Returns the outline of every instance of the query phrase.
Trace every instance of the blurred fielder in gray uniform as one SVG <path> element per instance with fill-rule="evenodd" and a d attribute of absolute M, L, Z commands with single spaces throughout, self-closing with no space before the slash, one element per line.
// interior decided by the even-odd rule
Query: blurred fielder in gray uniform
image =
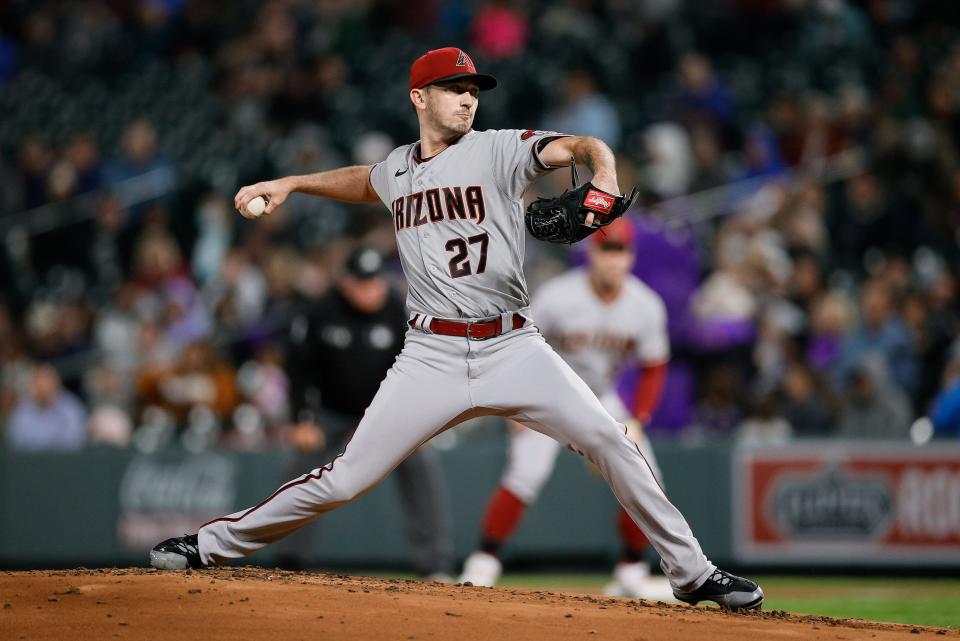
<path fill-rule="evenodd" d="M 551 346 L 591 388 L 611 415 L 625 425 L 658 479 L 663 481 L 644 427 L 659 402 L 669 358 L 666 308 L 660 296 L 630 273 L 635 257 L 634 223 L 622 217 L 589 238 L 588 267 L 571 270 L 544 283 L 532 299 L 537 326 Z M 508 460 L 499 484 L 488 501 L 478 549 L 467 558 L 459 581 L 481 586 L 494 586 L 503 572 L 499 554 L 520 523 L 527 507 L 533 504 L 552 475 L 560 444 L 555 440 L 509 420 Z M 608 595 L 666 599 L 661 584 L 649 580 L 649 566 L 643 559 L 649 541 L 622 507 L 617 514 L 618 529 L 623 548 L 621 557 L 614 570 L 613 581 L 604 588 Z M 615 379 L 625 364 L 640 363 L 641 377 L 627 408 L 616 390 Z"/>
<path fill-rule="evenodd" d="M 256 196 L 266 197 L 268 216 L 294 191 L 347 202 L 382 202 L 392 217 L 399 253 L 408 283 L 409 328 L 401 351 L 344 451 L 327 464 L 287 483 L 259 504 L 205 524 L 197 533 L 160 542 L 151 552 L 152 565 L 162 568 L 211 565 L 245 557 L 368 491 L 421 444 L 473 416 L 502 415 L 551 437 L 594 463 L 628 514 L 643 531 L 662 558 L 661 566 L 677 598 L 694 604 L 708 599 L 728 608 L 757 608 L 764 596 L 757 584 L 717 569 L 705 556 L 681 513 L 670 503 L 639 448 L 588 387 L 547 344 L 534 324 L 522 264 L 525 243 L 523 193 L 532 180 L 553 168 L 570 165 L 572 158 L 592 171 L 592 188 L 619 195 L 613 152 L 598 139 L 527 130 L 472 130 L 480 92 L 497 86 L 494 77 L 478 73 L 468 54 L 452 47 L 427 52 L 411 66 L 409 97 L 420 124 L 420 141 L 396 148 L 383 162 L 259 183 L 241 188 L 234 201 L 242 212 Z"/>

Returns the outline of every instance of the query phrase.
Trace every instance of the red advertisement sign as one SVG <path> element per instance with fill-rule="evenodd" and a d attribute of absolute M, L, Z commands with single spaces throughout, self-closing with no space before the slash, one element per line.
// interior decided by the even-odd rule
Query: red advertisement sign
<path fill-rule="evenodd" d="M 735 549 L 741 561 L 787 564 L 795 562 L 862 563 L 897 565 L 960 562 L 960 447 L 920 447 L 825 443 L 821 445 L 779 449 L 743 449 L 736 454 L 734 471 Z"/>

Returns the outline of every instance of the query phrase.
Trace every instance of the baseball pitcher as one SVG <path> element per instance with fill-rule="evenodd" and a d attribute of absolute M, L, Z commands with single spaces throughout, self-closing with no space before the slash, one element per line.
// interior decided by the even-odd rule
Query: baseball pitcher
<path fill-rule="evenodd" d="M 472 130 L 481 92 L 496 87 L 495 77 L 479 73 L 465 51 L 451 47 L 429 51 L 411 65 L 409 97 L 419 122 L 420 140 L 393 150 L 385 160 L 372 166 L 355 166 L 303 176 L 292 176 L 243 187 L 235 197 L 235 206 L 244 212 L 249 201 L 263 197 L 268 216 L 294 191 L 347 202 L 382 202 L 390 214 L 409 290 L 407 304 L 410 316 L 404 346 L 345 449 L 327 464 L 285 484 L 259 504 L 208 522 L 197 533 L 163 541 L 151 551 L 151 563 L 158 568 L 202 567 L 245 557 L 368 491 L 419 446 L 438 434 L 476 416 L 500 414 L 548 436 L 594 463 L 622 505 L 662 557 L 661 566 L 678 599 L 693 603 L 709 600 L 731 609 L 760 607 L 764 594 L 757 584 L 717 569 L 706 557 L 684 518 L 667 498 L 639 447 L 627 434 L 627 427 L 612 417 L 586 383 L 548 345 L 536 326 L 522 269 L 526 227 L 537 239 L 576 243 L 621 215 L 631 199 L 619 195 L 613 152 L 597 139 L 530 130 Z M 539 199 L 524 213 L 522 194 L 532 180 L 556 167 L 570 166 L 572 158 L 591 171 L 593 180 L 555 199 Z"/>

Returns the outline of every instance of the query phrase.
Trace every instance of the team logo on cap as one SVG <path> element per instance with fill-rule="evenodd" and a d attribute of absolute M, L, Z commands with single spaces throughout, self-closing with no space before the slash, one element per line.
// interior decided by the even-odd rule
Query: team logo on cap
<path fill-rule="evenodd" d="M 463 51 L 459 49 L 459 54 L 455 64 L 455 66 L 460 67 L 468 67 L 472 66 L 472 61 L 468 55 Z"/>
<path fill-rule="evenodd" d="M 590 209 L 607 214 L 611 212 L 614 204 L 614 199 L 612 196 L 605 194 L 591 188 L 587 194 L 584 201 L 584 206 Z"/>

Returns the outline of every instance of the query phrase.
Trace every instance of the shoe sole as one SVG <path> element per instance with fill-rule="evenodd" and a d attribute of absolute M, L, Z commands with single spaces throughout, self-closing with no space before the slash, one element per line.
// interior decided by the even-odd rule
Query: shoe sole
<path fill-rule="evenodd" d="M 151 549 L 150 556 L 150 563 L 152 567 L 164 570 L 182 570 L 188 567 L 187 558 L 181 554 L 155 551 Z"/>
<path fill-rule="evenodd" d="M 743 605 L 732 606 L 716 600 L 708 598 L 697 599 L 681 596 L 674 594 L 674 598 L 685 603 L 696 606 L 701 602 L 706 601 L 715 603 L 725 610 L 749 610 L 760 609 L 764 600 L 764 594 L 760 595 L 753 600 Z"/>

